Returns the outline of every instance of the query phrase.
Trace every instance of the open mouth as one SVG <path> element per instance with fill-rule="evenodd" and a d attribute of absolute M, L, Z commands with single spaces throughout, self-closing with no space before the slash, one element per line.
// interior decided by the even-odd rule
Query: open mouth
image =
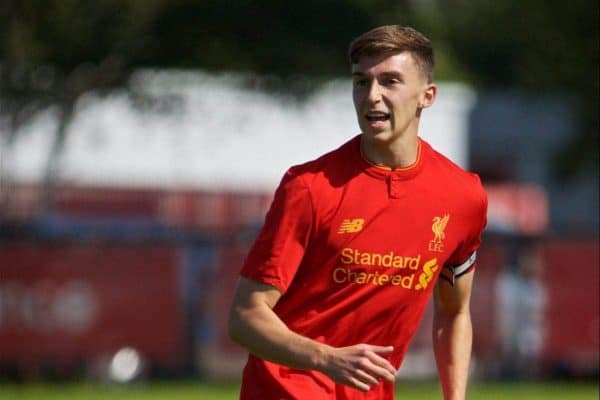
<path fill-rule="evenodd" d="M 365 116 L 366 119 L 371 122 L 382 121 L 386 121 L 390 119 L 390 115 L 386 113 L 381 113 L 377 112 L 379 113 L 367 113 Z"/>

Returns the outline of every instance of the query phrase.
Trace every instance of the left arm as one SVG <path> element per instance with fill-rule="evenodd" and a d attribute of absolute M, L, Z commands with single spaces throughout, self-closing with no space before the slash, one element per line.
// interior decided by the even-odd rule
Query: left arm
<path fill-rule="evenodd" d="M 470 310 L 469 306 L 474 270 L 472 270 L 457 278 L 453 287 L 447 280 L 439 279 L 434 292 L 435 305 L 433 329 L 433 341 L 437 367 L 445 400 L 465 400 L 472 343 L 472 328 Z"/>

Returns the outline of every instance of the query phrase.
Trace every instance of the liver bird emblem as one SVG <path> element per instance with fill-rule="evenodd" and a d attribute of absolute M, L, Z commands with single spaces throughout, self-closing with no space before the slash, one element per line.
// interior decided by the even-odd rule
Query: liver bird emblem
<path fill-rule="evenodd" d="M 449 214 L 445 214 L 442 218 L 437 216 L 433 218 L 432 230 L 435 236 L 433 240 L 436 243 L 440 243 L 444 240 L 445 236 L 444 231 L 449 220 L 450 216 Z"/>

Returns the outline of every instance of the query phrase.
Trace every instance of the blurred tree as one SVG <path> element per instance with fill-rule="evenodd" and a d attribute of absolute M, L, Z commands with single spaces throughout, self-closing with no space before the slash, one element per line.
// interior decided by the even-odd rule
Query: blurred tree
<path fill-rule="evenodd" d="M 321 1 L 311 0 L 296 3 L 293 8 L 278 0 L 253 1 L 241 0 L 229 3 L 213 0 L 5 0 L 0 5 L 0 88 L 2 101 L 0 109 L 0 131 L 4 133 L 2 149 L 8 154 L 21 125 L 41 110 L 53 110 L 59 118 L 46 168 L 46 205 L 50 206 L 59 158 L 78 99 L 85 93 L 107 94 L 116 89 L 128 89 L 128 82 L 133 70 L 144 67 L 173 68 L 202 68 L 212 70 L 243 70 L 286 77 L 281 86 L 290 91 L 303 89 L 293 77 L 318 74 L 337 75 L 346 68 L 345 47 L 355 32 L 367 29 L 370 17 L 344 0 Z M 0 178 L 3 185 L 8 183 L 7 165 L 0 165 Z M 11 190 L 2 190 L 3 195 L 8 195 Z"/>
<path fill-rule="evenodd" d="M 469 1 L 449 0 L 422 0 L 413 2 L 416 6 L 416 21 L 430 31 L 433 40 L 442 44 L 444 60 L 452 58 L 457 65 L 460 76 L 483 88 L 519 88 L 538 94 L 559 93 L 568 101 L 579 116 L 577 130 L 569 144 L 556 157 L 554 169 L 557 176 L 567 178 L 574 175 L 583 168 L 591 168 L 598 173 L 598 113 L 600 88 L 598 64 L 599 50 L 598 2 L 586 0 L 558 1 L 544 1 L 540 0 L 518 1 L 473 0 Z M 442 73 L 452 72 L 452 69 L 443 69 Z"/>
<path fill-rule="evenodd" d="M 77 101 L 82 94 L 92 91 L 102 95 L 117 89 L 129 89 L 128 82 L 133 71 L 144 67 L 250 71 L 278 76 L 278 90 L 298 94 L 307 82 L 302 76 L 325 77 L 345 75 L 348 70 L 346 55 L 348 42 L 357 34 L 380 24 L 397 23 L 415 26 L 432 37 L 437 51 L 439 79 L 466 79 L 482 87 L 519 87 L 535 92 L 558 91 L 572 97 L 581 114 L 579 133 L 558 159 L 559 173 L 568 174 L 586 166 L 586 160 L 597 161 L 598 101 L 598 3 L 584 0 L 560 1 L 428 0 L 307 0 L 290 3 L 277 0 L 250 1 L 182 0 L 5 0 L 0 3 L 0 123 L 5 149 L 10 148 L 21 125 L 40 110 L 51 109 L 57 113 L 59 120 L 48 162 L 47 180 L 50 195 L 58 159 Z"/>
<path fill-rule="evenodd" d="M 83 93 L 93 91 L 101 95 L 125 86 L 139 56 L 146 45 L 146 32 L 161 2 L 152 0 L 136 1 L 100 0 L 91 2 L 84 0 L 10 0 L 0 3 L 0 85 L 1 97 L 0 120 L 2 124 L 4 156 L 9 152 L 20 126 L 41 110 L 53 110 L 57 115 L 58 123 L 47 163 L 45 183 L 46 205 L 50 205 L 60 152 L 65 142 L 68 129 L 77 101 Z M 1 180 L 3 185 L 7 185 L 9 176 L 3 164 Z M 2 190 L 3 196 L 8 196 L 11 190 Z"/>

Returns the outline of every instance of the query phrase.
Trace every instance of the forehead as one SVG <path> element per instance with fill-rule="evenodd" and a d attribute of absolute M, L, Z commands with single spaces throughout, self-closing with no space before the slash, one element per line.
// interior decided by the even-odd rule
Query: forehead
<path fill-rule="evenodd" d="M 408 52 L 404 52 L 388 55 L 366 55 L 361 57 L 358 63 L 352 64 L 352 74 L 371 75 L 377 75 L 383 73 L 397 72 L 404 75 L 409 74 L 417 74 L 418 72 L 417 67 L 412 55 Z"/>

